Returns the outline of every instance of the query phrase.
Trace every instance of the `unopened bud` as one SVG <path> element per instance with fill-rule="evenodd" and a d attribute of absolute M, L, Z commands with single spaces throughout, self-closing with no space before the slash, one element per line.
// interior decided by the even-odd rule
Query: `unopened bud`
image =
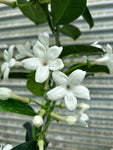
<path fill-rule="evenodd" d="M 73 116 L 66 116 L 65 119 L 65 123 L 66 121 L 67 125 L 72 125 L 76 123 L 77 119 Z"/>
<path fill-rule="evenodd" d="M 89 109 L 90 107 L 88 104 L 84 103 L 79 103 L 78 105 L 77 103 L 77 108 L 82 109 Z"/>
<path fill-rule="evenodd" d="M 38 141 L 39 150 L 44 150 L 44 141 L 42 139 Z"/>
<path fill-rule="evenodd" d="M 43 118 L 41 116 L 37 115 L 33 118 L 33 121 L 32 121 L 35 126 L 38 127 L 42 126 L 43 124 Z"/>
<path fill-rule="evenodd" d="M 2 100 L 6 100 L 12 97 L 13 93 L 11 89 L 3 87 L 1 88 L 0 89 L 0 99 Z"/>

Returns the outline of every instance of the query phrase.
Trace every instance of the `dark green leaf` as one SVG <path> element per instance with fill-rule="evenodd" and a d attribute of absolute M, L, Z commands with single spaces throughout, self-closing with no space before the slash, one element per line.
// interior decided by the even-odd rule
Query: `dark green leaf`
<path fill-rule="evenodd" d="M 28 141 L 30 142 L 23 143 L 13 148 L 12 150 L 39 150 L 38 146 L 37 145 L 37 141 Z M 47 149 L 45 148 L 49 145 L 48 144 L 47 140 L 43 141 L 45 142 L 44 149 L 45 150 Z"/>
<path fill-rule="evenodd" d="M 31 72 L 28 76 L 27 85 L 27 87 L 29 90 L 30 91 L 35 95 L 38 96 L 42 96 L 44 93 L 44 88 L 45 82 L 43 83 L 37 83 L 35 80 L 35 71 Z"/>
<path fill-rule="evenodd" d="M 36 114 L 34 111 L 29 105 L 16 100 L 10 99 L 8 100 L 0 100 L 0 110 L 10 112 L 22 114 L 26 115 L 33 116 Z"/>
<path fill-rule="evenodd" d="M 87 72 L 94 73 L 102 72 L 110 74 L 108 73 L 110 73 L 108 67 L 103 65 L 95 65 L 81 64 L 76 64 L 74 65 L 68 69 L 68 70 L 64 73 L 69 74 L 75 70 L 78 69 L 80 69 Z"/>
<path fill-rule="evenodd" d="M 30 122 L 26 122 L 23 126 L 26 130 L 26 142 L 28 142 L 32 140 L 33 140 L 32 129 L 32 124 Z"/>
<path fill-rule="evenodd" d="M 26 79 L 29 73 L 25 72 L 10 72 L 9 74 L 9 78 L 13 78 L 22 79 Z"/>
<path fill-rule="evenodd" d="M 62 24 L 67 24 L 73 21 L 79 17 L 84 11 L 86 6 L 86 0 L 51 0 L 51 4 L 52 14 L 54 22 L 55 25 Z"/>
<path fill-rule="evenodd" d="M 36 3 L 38 4 L 32 4 L 27 6 L 19 7 L 23 14 L 31 20 L 37 24 L 45 23 L 46 21 L 46 16 L 44 11 L 41 6 L 43 5 Z M 17 1 L 19 5 L 23 4 L 27 4 L 28 3 L 27 0 L 17 0 Z"/>
<path fill-rule="evenodd" d="M 60 32 L 67 36 L 72 37 L 74 40 L 79 37 L 81 33 L 79 29 L 76 27 L 72 25 L 64 25 L 60 30 Z"/>
<path fill-rule="evenodd" d="M 91 29 L 94 25 L 94 22 L 89 10 L 87 6 L 83 14 L 82 15 L 83 17 L 89 25 Z"/>
<path fill-rule="evenodd" d="M 63 46 L 63 50 L 60 56 L 61 57 L 63 57 L 74 54 L 81 55 L 98 55 L 96 54 L 101 55 L 103 54 L 103 50 L 99 48 L 93 46 L 81 45 L 66 45 L 68 46 Z"/>
<path fill-rule="evenodd" d="M 37 142 L 35 141 L 31 141 L 29 142 L 23 143 L 13 148 L 12 150 L 39 150 L 39 148 L 37 146 Z"/>

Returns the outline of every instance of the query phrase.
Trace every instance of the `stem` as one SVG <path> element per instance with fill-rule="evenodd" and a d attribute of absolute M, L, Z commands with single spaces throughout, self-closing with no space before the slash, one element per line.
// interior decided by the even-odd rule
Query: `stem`
<path fill-rule="evenodd" d="M 13 8 L 17 7 L 16 6 L 16 1 L 4 0 L 0 0 L 0 4 L 1 3 L 5 4 Z"/>
<path fill-rule="evenodd" d="M 32 100 L 30 101 L 34 103 L 35 103 L 41 107 L 44 108 L 46 107 L 43 105 L 42 105 L 36 101 Z"/>
<path fill-rule="evenodd" d="M 16 100 L 22 101 L 22 102 L 26 103 L 30 103 L 32 101 L 30 99 L 26 97 L 22 97 L 17 95 L 13 93 L 14 94 L 10 97 Z"/>
<path fill-rule="evenodd" d="M 60 46 L 59 33 L 59 28 L 60 27 L 56 26 L 56 38 L 55 36 L 56 40 L 56 45 L 59 46 Z"/>

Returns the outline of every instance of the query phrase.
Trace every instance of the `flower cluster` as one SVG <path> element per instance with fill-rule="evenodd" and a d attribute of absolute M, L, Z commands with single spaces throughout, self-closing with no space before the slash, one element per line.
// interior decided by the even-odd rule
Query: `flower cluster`
<path fill-rule="evenodd" d="M 34 127 L 36 127 L 40 130 L 42 126 L 42 130 L 41 132 L 37 134 L 35 138 L 39 136 L 38 143 L 39 147 L 43 147 L 44 143 L 44 141 L 41 134 L 43 134 L 42 131 L 46 130 L 47 127 L 52 120 L 62 121 L 68 125 L 73 125 L 77 122 L 81 124 L 82 126 L 87 127 L 88 127 L 87 120 L 88 122 L 89 118 L 88 116 L 85 112 L 88 108 L 89 110 L 89 105 L 82 103 L 78 104 L 77 99 L 78 98 L 89 100 L 90 100 L 90 93 L 87 87 L 85 87 L 82 83 L 86 76 L 86 71 L 80 70 L 82 69 L 71 70 L 69 75 L 66 74 L 66 72 L 64 73 L 65 68 L 64 67 L 64 63 L 60 56 L 63 50 L 63 47 L 55 46 L 49 47 L 49 35 L 46 33 L 39 35 L 39 38 L 37 42 L 33 45 L 32 45 L 28 42 L 24 45 L 17 45 L 16 47 L 18 52 L 19 52 L 14 59 L 13 54 L 14 46 L 10 46 L 9 49 L 4 51 L 4 55 L 5 63 L 2 64 L 1 69 L 3 76 L 4 79 L 8 79 L 9 73 L 12 67 L 16 67 L 20 66 L 30 71 L 34 71 L 35 74 L 34 79 L 35 84 L 40 85 L 44 85 L 44 90 L 42 104 L 29 98 L 16 95 L 13 91 L 9 89 L 4 87 L 0 88 L 0 99 L 3 100 L 13 99 L 21 101 L 21 102 L 29 104 L 31 102 L 33 102 L 42 108 L 35 114 L 32 122 Z M 94 63 L 103 63 L 109 67 L 111 73 L 112 71 L 113 73 L 113 58 L 112 49 L 110 45 L 107 45 L 104 56 L 100 58 L 93 62 Z M 67 108 L 68 111 L 74 111 L 74 115 L 70 116 L 71 115 L 60 115 L 54 112 L 54 107 Z M 45 115 L 49 116 L 49 122 L 46 118 L 47 123 L 45 127 L 43 125 L 45 121 L 44 122 Z M 101 46 L 94 42 L 93 46 L 98 47 L 100 48 Z M 84 62 L 86 62 L 88 58 L 84 56 Z M 62 102 L 58 105 L 57 106 L 57 101 L 59 104 L 60 100 Z M 76 108 L 80 109 L 79 112 Z M 4 146 L 3 150 L 6 150 Z"/>

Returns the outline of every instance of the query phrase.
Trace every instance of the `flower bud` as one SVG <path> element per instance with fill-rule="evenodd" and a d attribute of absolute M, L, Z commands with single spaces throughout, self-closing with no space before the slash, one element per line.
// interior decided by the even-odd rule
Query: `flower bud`
<path fill-rule="evenodd" d="M 73 116 L 66 116 L 64 122 L 68 123 L 67 124 L 67 125 L 71 125 L 76 124 L 74 123 L 78 120 Z"/>
<path fill-rule="evenodd" d="M 35 126 L 38 127 L 42 126 L 43 124 L 43 118 L 41 116 L 37 115 L 33 118 L 33 121 L 32 121 Z"/>
<path fill-rule="evenodd" d="M 5 4 L 13 8 L 17 7 L 16 6 L 16 1 L 14 0 L 15 1 L 7 0 L 0 0 L 0 4 L 1 3 Z"/>
<path fill-rule="evenodd" d="M 85 109 L 85 110 L 90 108 L 90 106 L 88 104 L 84 103 L 79 103 L 78 105 L 77 103 L 77 108 L 84 109 Z"/>
<path fill-rule="evenodd" d="M 0 99 L 5 100 L 6 100 L 12 97 L 13 93 L 11 89 L 3 87 L 1 88 L 0 89 Z"/>
<path fill-rule="evenodd" d="M 44 141 L 43 140 L 39 140 L 38 142 L 39 150 L 44 150 Z"/>

